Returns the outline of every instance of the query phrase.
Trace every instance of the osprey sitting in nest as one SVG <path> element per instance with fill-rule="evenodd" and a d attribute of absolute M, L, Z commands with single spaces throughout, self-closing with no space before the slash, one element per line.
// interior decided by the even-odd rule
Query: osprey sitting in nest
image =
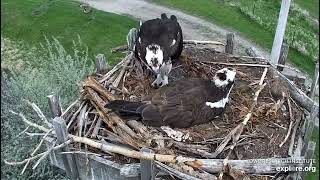
<path fill-rule="evenodd" d="M 151 85 L 156 88 L 161 87 L 168 84 L 168 74 L 170 73 L 172 66 L 172 61 L 178 59 L 182 51 L 183 47 L 183 39 L 181 27 L 177 21 L 177 19 L 173 14 L 169 19 L 166 14 L 161 14 L 161 19 L 158 18 L 146 21 L 143 23 L 141 25 L 138 32 L 134 50 L 135 52 L 135 56 L 147 65 L 156 74 L 157 78 Z"/>
<path fill-rule="evenodd" d="M 236 74 L 235 70 L 232 70 L 225 68 L 216 72 L 215 76 L 212 80 L 196 79 L 189 79 L 176 81 L 173 85 L 159 89 L 156 94 L 142 102 L 132 102 L 121 100 L 112 101 L 105 107 L 118 113 L 125 118 L 131 117 L 139 117 L 145 125 L 158 127 L 163 126 L 169 126 L 173 128 L 185 128 L 200 124 L 206 123 L 212 121 L 217 116 L 221 115 L 224 111 L 226 104 L 228 101 L 229 95 L 234 83 L 234 79 Z"/>

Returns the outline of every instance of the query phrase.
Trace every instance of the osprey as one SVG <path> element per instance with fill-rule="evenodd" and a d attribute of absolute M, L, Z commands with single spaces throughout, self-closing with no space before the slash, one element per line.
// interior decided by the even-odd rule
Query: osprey
<path fill-rule="evenodd" d="M 183 40 L 182 31 L 176 17 L 173 14 L 169 19 L 165 13 L 161 14 L 161 19 L 158 18 L 149 20 L 142 23 L 140 27 L 138 32 L 134 50 L 135 52 L 135 56 L 146 64 L 156 74 L 157 78 L 152 84 L 153 87 L 161 87 L 168 84 L 168 74 L 170 73 L 172 66 L 172 61 L 176 60 L 180 55 L 182 51 L 183 47 Z"/>
<path fill-rule="evenodd" d="M 115 100 L 106 105 L 107 108 L 118 113 L 124 117 L 139 117 L 145 125 L 158 127 L 163 126 L 169 126 L 173 128 L 185 128 L 200 124 L 206 123 L 211 121 L 216 117 L 222 114 L 228 101 L 230 92 L 233 86 L 236 73 L 233 69 L 224 68 L 216 72 L 212 80 L 198 79 L 188 79 L 176 81 L 175 84 L 159 89 L 154 96 L 148 98 L 144 101 L 140 102 L 130 102 L 123 100 Z"/>

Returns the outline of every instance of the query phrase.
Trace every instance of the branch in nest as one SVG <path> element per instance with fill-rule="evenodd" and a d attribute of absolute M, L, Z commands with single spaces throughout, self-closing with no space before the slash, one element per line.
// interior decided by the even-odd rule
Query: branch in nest
<path fill-rule="evenodd" d="M 50 123 L 49 122 L 40 109 L 35 103 L 31 103 L 30 101 L 26 100 L 24 100 L 27 104 L 31 106 L 40 118 L 41 119 L 47 124 L 49 128 L 51 128 L 54 126 Z"/>
<path fill-rule="evenodd" d="M 106 102 L 102 100 L 98 95 L 98 94 L 91 89 L 90 88 L 86 88 L 87 91 L 90 97 L 91 102 L 95 107 L 99 115 L 106 124 L 116 133 L 121 136 L 122 140 L 133 147 L 137 148 L 139 147 L 143 147 L 144 145 L 145 144 L 141 143 L 142 139 L 139 142 L 137 134 L 134 133 L 116 114 L 112 113 L 108 113 L 104 107 Z"/>
<path fill-rule="evenodd" d="M 116 78 L 112 84 L 112 86 L 117 88 L 126 70 L 126 66 L 128 66 L 131 61 L 133 54 L 133 52 L 131 52 L 125 59 L 124 65 L 121 70 L 119 74 Z M 114 90 L 113 93 L 111 94 L 114 94 Z"/>
<path fill-rule="evenodd" d="M 23 121 L 30 126 L 34 127 L 41 130 L 41 131 L 48 132 L 51 130 L 44 127 L 34 123 L 26 119 L 24 115 L 21 113 L 17 113 L 11 110 L 10 111 L 11 113 L 16 115 L 20 116 Z"/>
<path fill-rule="evenodd" d="M 122 67 L 122 66 L 125 62 L 126 58 L 125 58 L 122 60 L 117 64 L 112 68 L 114 69 L 112 69 L 107 73 L 105 74 L 101 80 L 99 80 L 99 83 L 102 83 L 110 78 L 111 76 L 112 75 Z"/>
<path fill-rule="evenodd" d="M 63 117 L 76 105 L 79 101 L 79 99 L 75 100 L 77 101 L 72 102 L 62 114 L 61 117 Z"/>
<path fill-rule="evenodd" d="M 8 165 L 21 165 L 27 163 L 29 161 L 31 161 L 41 157 L 45 154 L 47 153 L 47 151 L 42 153 L 41 153 L 29 158 L 22 160 L 24 161 L 14 162 L 10 162 L 6 160 L 3 161 Z M 65 142 L 52 148 L 52 150 L 57 150 L 62 148 L 66 146 L 72 142 L 72 140 L 69 140 Z M 50 150 L 49 148 L 48 152 Z"/>
<path fill-rule="evenodd" d="M 126 45 L 121 45 L 123 46 L 119 46 L 111 49 L 111 53 L 119 52 L 123 52 L 128 51 L 128 46 Z"/>
<path fill-rule="evenodd" d="M 192 40 L 183 40 L 183 43 L 186 44 L 211 44 L 225 46 L 225 44 L 221 42 L 215 41 L 206 41 Z"/>
<path fill-rule="evenodd" d="M 292 127 L 294 123 L 292 122 L 294 122 L 294 118 L 292 113 L 291 102 L 290 104 L 290 100 L 287 96 L 287 102 L 289 110 L 290 122 L 288 130 L 286 135 L 284 139 L 279 145 L 279 147 L 282 147 L 289 137 L 291 132 Z"/>
<path fill-rule="evenodd" d="M 205 61 L 197 61 L 199 60 L 195 61 L 195 62 L 199 62 L 211 64 L 227 65 L 230 66 L 241 66 L 256 67 L 264 67 L 266 68 L 270 66 L 271 65 L 266 64 L 250 63 L 231 63 L 221 62 Z"/>
<path fill-rule="evenodd" d="M 82 102 L 79 107 L 77 111 L 74 113 L 67 125 L 67 129 L 70 129 L 71 127 L 71 125 L 73 122 L 77 117 L 80 112 L 85 104 L 85 102 Z"/>
<path fill-rule="evenodd" d="M 99 82 L 94 79 L 95 78 L 91 76 L 89 77 L 88 77 L 86 81 L 83 84 L 84 89 L 85 87 L 89 87 L 96 91 L 100 94 L 105 98 L 109 100 L 110 101 L 112 101 L 116 99 L 115 97 L 100 84 L 99 83 Z"/>

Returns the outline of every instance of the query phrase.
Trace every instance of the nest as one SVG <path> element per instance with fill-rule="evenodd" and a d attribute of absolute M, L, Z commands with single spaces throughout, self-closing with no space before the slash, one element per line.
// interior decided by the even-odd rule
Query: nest
<path fill-rule="evenodd" d="M 151 149 L 153 153 L 186 157 L 195 159 L 199 158 L 230 159 L 255 159 L 279 157 L 285 158 L 292 153 L 292 148 L 295 137 L 295 133 L 289 133 L 300 126 L 300 121 L 303 117 L 303 111 L 291 97 L 289 91 L 278 81 L 274 79 L 267 62 L 240 58 L 216 51 L 214 49 L 192 45 L 186 45 L 178 62 L 174 64 L 169 79 L 169 85 L 182 78 L 189 78 L 193 77 L 211 79 L 216 71 L 225 67 L 231 67 L 236 68 L 237 73 L 234 87 L 230 95 L 230 101 L 223 115 L 211 122 L 184 129 L 174 129 L 188 136 L 184 141 L 176 141 L 157 128 L 144 126 L 139 120 L 126 121 L 104 107 L 110 100 L 121 99 L 132 101 L 138 101 L 147 95 L 151 95 L 157 91 L 149 86 L 155 78 L 149 75 L 147 69 L 129 53 L 122 61 L 109 71 L 101 71 L 88 77 L 83 83 L 80 101 L 71 105 L 63 115 L 68 127 L 69 133 L 78 136 L 91 138 L 103 144 L 112 144 L 134 150 L 138 150 L 143 147 Z M 87 147 L 89 152 L 99 154 L 118 163 L 128 163 L 137 162 L 136 158 L 129 157 L 113 152 L 103 151 L 97 148 Z M 195 166 L 187 163 L 182 166 L 181 163 L 166 163 L 180 171 L 205 179 L 212 175 L 198 170 Z M 224 166 L 221 172 L 235 178 L 230 172 L 231 167 Z M 84 145 L 75 143 L 73 148 L 82 149 Z"/>

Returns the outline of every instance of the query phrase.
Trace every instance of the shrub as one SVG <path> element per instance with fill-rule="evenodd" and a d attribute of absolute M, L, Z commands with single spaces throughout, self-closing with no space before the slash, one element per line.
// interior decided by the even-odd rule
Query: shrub
<path fill-rule="evenodd" d="M 8 112 L 11 110 L 21 112 L 30 120 L 39 124 L 43 124 L 34 112 L 22 99 L 26 99 L 37 104 L 46 116 L 49 117 L 49 110 L 46 96 L 53 93 L 53 92 L 61 96 L 61 102 L 63 107 L 65 107 L 79 96 L 79 84 L 81 80 L 93 70 L 93 61 L 88 58 L 88 49 L 82 45 L 80 38 L 73 42 L 75 52 L 71 55 L 67 53 L 61 44 L 57 39 L 53 38 L 47 39 L 41 49 L 34 49 L 24 45 L 15 46 L 16 50 L 14 52 L 22 55 L 15 61 L 7 61 L 3 59 L 7 68 L 10 69 L 11 75 L 1 70 L 1 125 L 2 129 L 1 134 L 1 178 L 8 179 L 65 179 L 62 175 L 56 172 L 55 168 L 51 167 L 48 161 L 41 163 L 35 171 L 30 170 L 31 164 L 23 176 L 19 175 L 24 166 L 9 166 L 4 164 L 4 159 L 18 161 L 28 157 L 40 140 L 40 137 L 28 137 L 24 134 L 18 136 L 26 127 L 19 117 Z M 2 58 L 8 58 L 13 56 L 9 54 L 14 51 L 4 51 L 0 54 Z M 22 68 L 17 69 L 15 65 L 19 61 L 23 62 Z M 35 131 L 32 128 L 27 131 Z"/>

